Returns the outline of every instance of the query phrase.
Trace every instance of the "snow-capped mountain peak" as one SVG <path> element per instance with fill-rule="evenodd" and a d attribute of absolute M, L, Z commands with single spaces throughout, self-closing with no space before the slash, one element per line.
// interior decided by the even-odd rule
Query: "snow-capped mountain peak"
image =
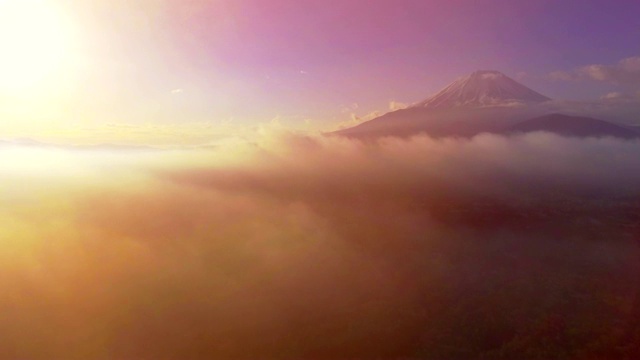
<path fill-rule="evenodd" d="M 442 90 L 433 96 L 423 101 L 413 105 L 412 107 L 435 108 L 468 107 L 519 106 L 544 102 L 551 99 L 534 91 L 498 71 L 484 70 L 482 71 L 477 71 L 458 79 Z"/>

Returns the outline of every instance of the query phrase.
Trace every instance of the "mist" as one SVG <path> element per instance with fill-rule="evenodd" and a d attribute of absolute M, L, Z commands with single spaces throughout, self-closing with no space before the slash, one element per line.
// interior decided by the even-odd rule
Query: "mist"
<path fill-rule="evenodd" d="M 640 142 L 603 138 L 578 139 L 540 133 L 509 137 L 482 134 L 469 139 L 414 137 L 407 139 L 388 138 L 366 142 L 350 139 L 297 134 L 281 130 L 264 132 L 257 141 L 212 145 L 201 148 L 120 152 L 1 147 L 2 157 L 17 159 L 0 165 L 0 315 L 0 358 L 192 359 L 209 358 L 442 358 L 625 357 L 640 353 L 640 282 L 640 226 Z"/>

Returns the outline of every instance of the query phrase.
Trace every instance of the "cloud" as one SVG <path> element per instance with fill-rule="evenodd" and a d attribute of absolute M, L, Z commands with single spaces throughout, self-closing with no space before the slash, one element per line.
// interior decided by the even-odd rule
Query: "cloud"
<path fill-rule="evenodd" d="M 611 92 L 606 94 L 601 97 L 602 100 L 625 99 L 629 97 L 629 96 L 623 93 L 619 92 Z"/>
<path fill-rule="evenodd" d="M 350 115 L 350 120 L 344 121 L 337 124 L 335 130 L 343 129 L 352 127 L 373 119 L 382 115 L 383 113 L 379 111 L 374 111 L 362 116 L 352 113 Z"/>
<path fill-rule="evenodd" d="M 30 139 L 40 142 L 64 146 L 114 144 L 125 146 L 151 146 L 160 148 L 189 147 L 213 143 L 219 141 L 224 141 L 232 137 L 249 139 L 256 136 L 257 126 L 243 124 L 233 121 L 233 118 L 208 121 L 186 121 L 179 123 L 133 123 L 119 122 L 79 126 L 63 126 L 49 128 L 45 127 L 26 132 L 5 133 L 6 138 L 24 138 L 27 133 Z"/>
<path fill-rule="evenodd" d="M 589 80 L 606 82 L 623 85 L 640 85 L 640 57 L 630 57 L 622 60 L 615 64 L 610 65 L 594 64 L 578 68 L 571 71 L 558 71 L 550 73 L 549 77 L 554 80 L 572 81 L 579 80 Z"/>
<path fill-rule="evenodd" d="M 615 92 L 609 92 L 601 97 L 600 99 L 607 102 L 618 102 L 635 103 L 640 102 L 640 92 L 635 93 Z"/>
<path fill-rule="evenodd" d="M 178 88 L 171 90 L 171 93 L 174 94 L 180 94 L 184 92 L 184 89 Z"/>
<path fill-rule="evenodd" d="M 638 293 L 637 198 L 640 188 L 640 142 L 605 139 L 572 139 L 541 133 L 512 137 L 483 135 L 468 139 L 433 139 L 425 136 L 364 142 L 342 138 L 298 135 L 274 123 L 256 141 L 152 153 L 90 154 L 67 151 L 29 150 L 28 156 L 18 148 L 0 148 L 0 156 L 23 160 L 0 163 L 0 287 L 0 355 L 7 358 L 453 358 L 499 354 L 514 359 L 528 351 L 561 348 L 569 354 L 601 355 L 611 348 L 634 349 L 635 338 L 627 336 L 627 324 L 635 325 L 633 305 Z"/>
<path fill-rule="evenodd" d="M 389 102 L 389 110 L 394 111 L 407 108 L 409 105 L 409 104 L 398 102 L 393 100 Z"/>

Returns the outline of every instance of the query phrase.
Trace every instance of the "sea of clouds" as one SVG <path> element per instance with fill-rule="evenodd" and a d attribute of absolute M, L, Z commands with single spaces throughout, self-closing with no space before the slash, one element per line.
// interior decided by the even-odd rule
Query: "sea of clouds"
<path fill-rule="evenodd" d="M 301 135 L 278 129 L 264 132 L 255 142 L 226 142 L 201 148 L 120 151 L 0 146 L 0 271 L 0 358 L 140 358 L 157 359 L 290 357 L 294 358 L 397 357 L 513 357 L 531 349 L 564 350 L 573 357 L 626 346 L 637 333 L 640 249 L 640 233 L 605 224 L 596 231 L 548 231 L 541 227 L 522 229 L 503 225 L 478 227 L 456 218 L 445 221 L 434 210 L 450 204 L 503 204 L 513 209 L 568 203 L 577 204 L 640 198 L 640 142 L 611 139 L 576 139 L 541 133 L 510 137 L 482 134 L 471 139 L 391 138 L 368 142 L 335 137 Z"/>

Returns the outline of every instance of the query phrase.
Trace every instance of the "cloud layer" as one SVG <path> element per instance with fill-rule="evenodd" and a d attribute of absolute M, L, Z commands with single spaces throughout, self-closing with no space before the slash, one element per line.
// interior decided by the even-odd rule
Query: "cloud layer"
<path fill-rule="evenodd" d="M 123 154 L 61 152 L 49 159 L 47 168 L 1 165 L 0 242 L 4 248 L 0 258 L 0 313 L 0 358 L 227 358 L 288 357 L 292 358 L 517 356 L 528 350 L 565 351 L 575 356 L 606 353 L 616 346 L 633 344 L 635 307 L 640 250 L 634 241 L 640 234 L 632 219 L 640 188 L 640 143 L 610 139 L 568 139 L 541 133 L 509 138 L 485 135 L 468 140 L 413 138 L 408 140 L 384 139 L 372 144 L 344 139 L 264 132 L 259 142 L 185 151 Z M 43 158 L 37 151 L 23 159 Z"/>
<path fill-rule="evenodd" d="M 608 82 L 616 84 L 637 86 L 640 85 L 640 57 L 630 57 L 622 60 L 615 64 L 610 65 L 598 64 L 594 64 L 586 66 L 570 71 L 557 71 L 550 74 L 550 78 L 558 80 L 588 80 Z"/>

